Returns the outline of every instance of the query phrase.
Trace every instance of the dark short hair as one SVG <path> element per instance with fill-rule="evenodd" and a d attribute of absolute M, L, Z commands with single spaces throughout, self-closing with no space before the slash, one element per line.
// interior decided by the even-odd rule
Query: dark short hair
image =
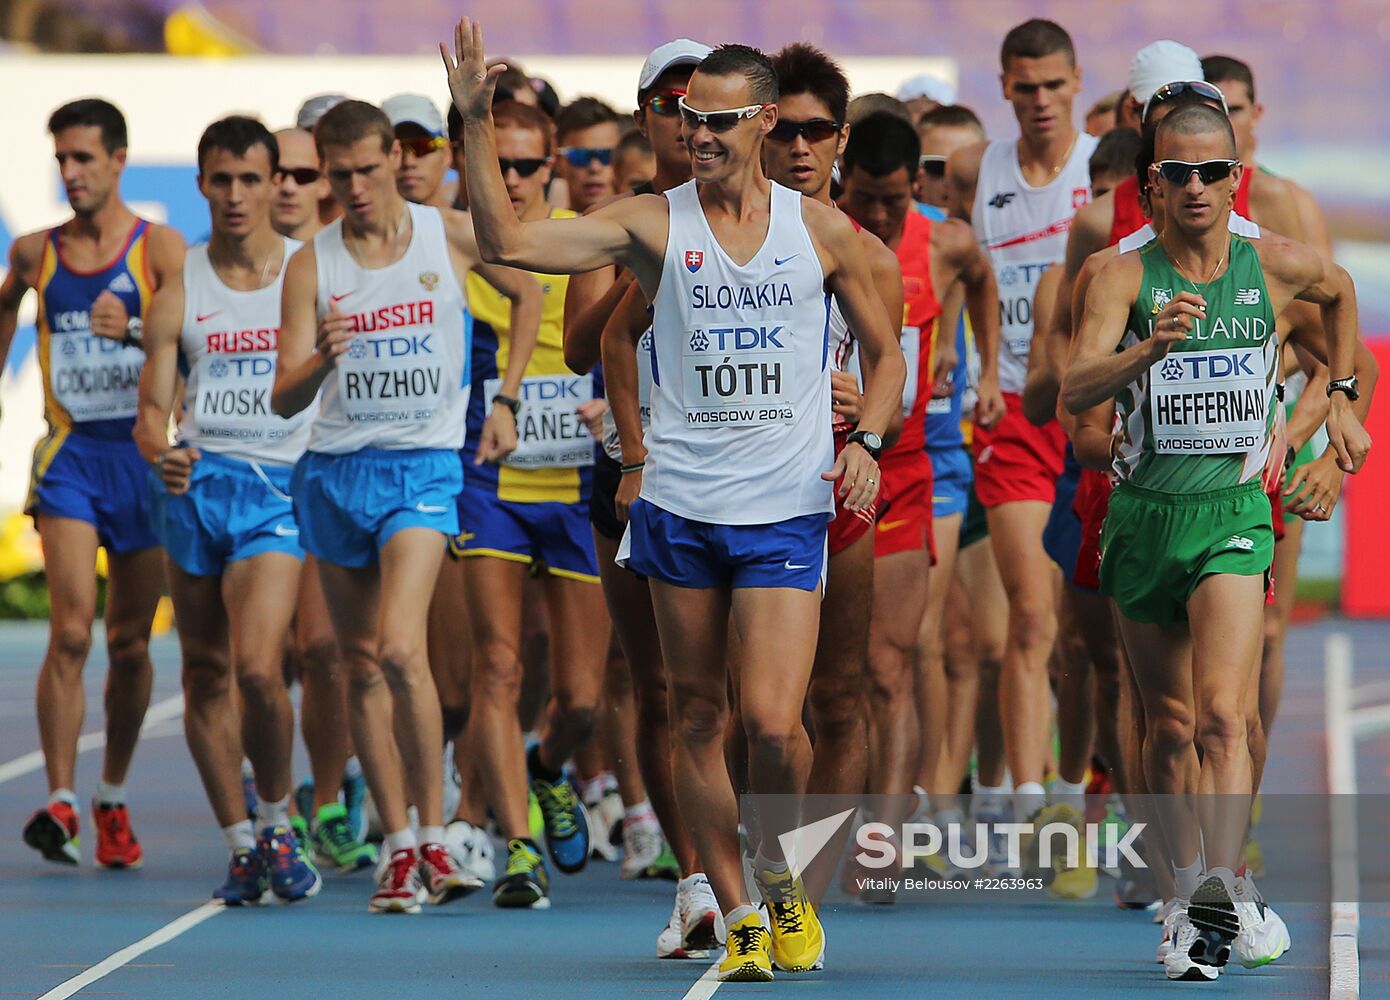
<path fill-rule="evenodd" d="M 649 156 L 654 153 L 649 140 L 639 130 L 633 129 L 622 136 L 615 149 L 614 159 L 617 160 L 634 153 Z"/>
<path fill-rule="evenodd" d="M 891 114 L 902 119 L 910 124 L 915 124 L 915 117 L 905 103 L 890 95 L 882 92 L 871 92 L 855 96 L 848 105 L 847 120 L 855 125 L 873 114 L 882 113 Z"/>
<path fill-rule="evenodd" d="M 848 81 L 841 67 L 821 49 L 807 43 L 797 42 L 786 46 L 772 56 L 771 61 L 778 80 L 779 98 L 801 94 L 808 94 L 822 102 L 829 110 L 833 119 L 842 123 L 847 119 L 850 90 Z"/>
<path fill-rule="evenodd" d="M 613 108 L 602 100 L 592 97 L 580 97 L 561 108 L 555 119 L 554 124 L 557 138 L 562 141 L 568 135 L 600 125 L 610 123 L 621 124 L 621 118 Z"/>
<path fill-rule="evenodd" d="M 246 116 L 232 115 L 214 122 L 205 129 L 198 143 L 197 161 L 201 172 L 208 153 L 215 149 L 223 150 L 239 157 L 245 156 L 252 147 L 259 144 L 265 147 L 269 158 L 271 173 L 277 171 L 279 160 L 278 141 L 260 120 Z"/>
<path fill-rule="evenodd" d="M 128 146 L 128 138 L 126 121 L 120 110 L 108 101 L 98 98 L 87 98 L 73 101 L 63 105 L 51 113 L 48 123 L 48 130 L 55 138 L 58 133 L 69 128 L 82 126 L 97 127 L 101 130 L 101 141 L 108 154 Z"/>
<path fill-rule="evenodd" d="M 910 178 L 916 175 L 920 157 L 920 141 L 914 128 L 898 116 L 884 111 L 870 115 L 855 125 L 850 134 L 843 156 L 846 177 L 856 167 L 875 177 L 883 177 L 905 168 Z"/>
<path fill-rule="evenodd" d="M 730 43 L 717 46 L 698 66 L 697 71 L 705 75 L 716 76 L 742 76 L 748 81 L 752 100 L 765 104 L 775 103 L 779 96 L 779 86 L 777 74 L 769 57 L 759 49 L 740 44 Z"/>
<path fill-rule="evenodd" d="M 336 105 L 323 115 L 315 127 L 314 132 L 315 145 L 321 157 L 329 146 L 349 146 L 365 138 L 374 137 L 379 139 L 384 152 L 389 152 L 395 140 L 394 131 L 387 115 L 376 106 L 360 100 L 346 100 Z"/>
<path fill-rule="evenodd" d="M 1089 173 L 1092 180 L 1103 174 L 1108 174 L 1121 177 L 1127 175 L 1133 167 L 1142 146 L 1141 134 L 1130 128 L 1121 127 L 1110 130 L 1101 137 L 1088 162 Z"/>
<path fill-rule="evenodd" d="M 507 127 L 538 132 L 542 137 L 546 156 L 550 156 L 553 150 L 554 140 L 554 130 L 551 120 L 536 107 L 516 101 L 505 101 L 495 105 L 492 110 L 494 124 L 495 128 Z"/>
<path fill-rule="evenodd" d="M 1171 109 L 1162 120 L 1152 114 L 1142 127 L 1140 146 L 1135 158 L 1134 166 L 1140 191 L 1146 191 L 1149 186 L 1148 169 L 1155 159 L 1156 137 L 1158 125 L 1183 107 L 1205 107 L 1224 117 L 1219 108 L 1211 100 L 1190 89 L 1186 89 L 1163 102 L 1163 107 Z"/>
<path fill-rule="evenodd" d="M 1236 154 L 1236 143 L 1234 134 L 1228 117 L 1219 110 L 1204 104 L 1194 104 L 1177 109 L 1168 114 L 1159 124 L 1155 133 L 1155 149 L 1158 140 L 1164 135 L 1169 134 L 1184 136 L 1208 134 L 1214 132 L 1223 135 L 1228 142 L 1232 157 Z"/>
<path fill-rule="evenodd" d="M 973 110 L 966 106 L 957 104 L 939 105 L 922 115 L 918 121 L 917 126 L 919 135 L 928 128 L 941 127 L 963 127 L 976 129 L 983 137 L 985 132 L 982 122 Z"/>
<path fill-rule="evenodd" d="M 1231 56 L 1221 55 L 1211 55 L 1200 59 L 1205 81 L 1215 84 L 1234 81 L 1242 82 L 1247 86 L 1251 102 L 1255 100 L 1256 92 L 1253 74 L 1248 64 Z"/>
<path fill-rule="evenodd" d="M 1071 64 L 1075 65 L 1075 51 L 1072 39 L 1066 30 L 1054 21 L 1038 18 L 1034 18 L 1017 25 L 1007 33 L 1001 46 L 1000 57 L 1001 68 L 1007 69 L 1010 58 L 1023 58 L 1036 59 L 1059 53 L 1064 54 Z"/>

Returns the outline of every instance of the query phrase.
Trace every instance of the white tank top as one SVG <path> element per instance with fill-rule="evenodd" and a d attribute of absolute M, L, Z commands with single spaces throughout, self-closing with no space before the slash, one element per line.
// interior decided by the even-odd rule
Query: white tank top
<path fill-rule="evenodd" d="M 283 465 L 293 464 L 304 451 L 318 401 L 290 419 L 280 418 L 269 408 L 278 354 L 282 286 L 289 258 L 302 244 L 284 237 L 284 262 L 272 284 L 254 291 L 232 290 L 220 279 L 209 259 L 206 243 L 187 250 L 183 272 L 185 307 L 179 347 L 180 367 L 186 379 L 178 436 L 181 443 L 244 461 Z"/>
<path fill-rule="evenodd" d="M 325 316 L 331 303 L 350 320 L 357 334 L 323 386 L 320 409 L 311 431 L 309 451 L 339 455 L 370 447 L 384 449 L 458 449 L 463 445 L 468 388 L 462 384 L 468 350 L 464 316 L 466 297 L 455 276 L 440 210 L 407 202 L 412 219 L 411 244 L 399 260 L 385 267 L 368 270 L 358 264 L 344 246 L 341 218 L 323 229 L 315 237 L 318 285 L 318 315 Z"/>
<path fill-rule="evenodd" d="M 651 400 L 653 357 L 652 349 L 653 339 L 652 329 L 650 325 L 638 341 L 636 348 L 637 381 L 639 412 L 644 436 L 651 423 Z M 621 446 L 611 407 L 603 413 L 603 449 L 611 460 L 622 462 Z"/>
<path fill-rule="evenodd" d="M 1150 223 L 1146 223 L 1133 233 L 1121 238 L 1117 245 L 1120 253 L 1130 252 L 1143 246 L 1155 238 L 1156 234 Z M 1261 231 L 1259 225 L 1232 210 L 1228 219 L 1228 232 L 1253 239 L 1261 238 Z"/>
<path fill-rule="evenodd" d="M 692 181 L 664 193 L 670 205 L 670 227 L 662 275 L 655 303 L 652 412 L 642 496 L 662 509 L 693 520 L 722 524 L 762 524 L 833 510 L 832 484 L 819 478 L 833 463 L 827 331 L 829 300 L 817 251 L 802 219 L 802 195 L 772 182 L 769 229 L 763 245 L 745 266 L 735 265 L 712 235 Z"/>
<path fill-rule="evenodd" d="M 1032 187 L 1025 181 L 1019 165 L 1016 140 L 993 141 L 987 147 L 980 164 L 972 217 L 973 227 L 994 268 L 1001 302 L 1000 385 L 1003 392 L 1022 393 L 1033 331 L 1033 303 L 1038 280 L 1045 268 L 1064 259 L 1068 232 L 1076 211 L 1091 200 L 1088 161 L 1099 140 L 1087 134 L 1079 134 L 1068 160 L 1055 178 L 1043 187 Z"/>

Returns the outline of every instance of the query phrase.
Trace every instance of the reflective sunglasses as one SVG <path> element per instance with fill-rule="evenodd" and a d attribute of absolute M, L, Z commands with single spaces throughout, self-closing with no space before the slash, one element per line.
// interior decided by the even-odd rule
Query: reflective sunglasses
<path fill-rule="evenodd" d="M 805 137 L 808 143 L 822 142 L 838 135 L 842 127 L 841 122 L 820 118 L 816 118 L 802 121 L 780 118 L 768 134 L 768 138 L 781 143 L 791 143 L 799 136 Z"/>
<path fill-rule="evenodd" d="M 936 178 L 943 178 L 946 168 L 947 156 L 925 154 L 920 157 L 919 162 L 920 169 L 929 176 Z"/>
<path fill-rule="evenodd" d="M 321 178 L 322 174 L 317 168 L 309 167 L 290 168 L 280 167 L 275 172 L 274 177 L 277 183 L 282 182 L 286 176 L 292 177 L 297 185 L 303 187 L 315 183 Z"/>
<path fill-rule="evenodd" d="M 573 168 L 585 168 L 596 162 L 603 166 L 611 165 L 614 154 L 614 147 L 563 147 L 559 151 Z"/>
<path fill-rule="evenodd" d="M 649 96 L 644 106 L 648 111 L 661 117 L 675 117 L 680 113 L 679 100 L 685 96 L 686 91 L 677 89 L 671 89 L 656 92 Z"/>
<path fill-rule="evenodd" d="M 1184 186 L 1193 173 L 1197 174 L 1203 185 L 1209 185 L 1229 177 L 1240 161 L 1232 159 L 1212 159 L 1199 162 L 1192 162 L 1177 160 L 1161 160 L 1153 164 L 1160 176 L 1174 185 Z"/>
<path fill-rule="evenodd" d="M 504 178 L 509 171 L 514 169 L 520 177 L 527 178 L 533 175 L 540 169 L 549 164 L 549 158 L 521 158 L 515 159 L 499 158 L 499 167 Z"/>
<path fill-rule="evenodd" d="M 715 111 L 702 111 L 692 108 L 682 96 L 678 101 L 683 125 L 693 131 L 702 125 L 713 133 L 719 134 L 728 132 L 737 126 L 741 121 L 754 118 L 769 105 L 763 104 L 756 104 L 733 109 L 723 109 Z"/>
<path fill-rule="evenodd" d="M 1192 81 L 1176 81 L 1165 84 L 1158 88 L 1145 104 L 1141 117 L 1141 122 L 1147 122 L 1152 108 L 1186 92 L 1191 92 L 1219 104 L 1223 112 L 1229 115 L 1229 110 L 1223 93 L 1217 86 L 1203 81 L 1196 80 Z"/>
<path fill-rule="evenodd" d="M 443 148 L 448 145 L 448 140 L 442 136 L 422 136 L 416 135 L 408 137 L 404 137 L 398 135 L 397 139 L 403 150 L 409 150 L 417 159 L 426 156 L 430 153 Z"/>

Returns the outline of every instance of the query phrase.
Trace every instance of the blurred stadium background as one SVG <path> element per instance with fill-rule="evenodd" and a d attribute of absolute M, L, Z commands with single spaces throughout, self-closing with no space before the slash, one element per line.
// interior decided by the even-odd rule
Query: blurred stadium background
<path fill-rule="evenodd" d="M 1155 38 L 1174 37 L 1204 54 L 1226 53 L 1251 63 L 1266 112 L 1260 127 L 1261 163 L 1302 183 L 1319 200 L 1335 235 L 1338 258 L 1357 280 L 1363 329 L 1389 365 L 1390 315 L 1390 115 L 1390 5 L 1383 0 L 1227 0 L 1175 0 L 1143 5 L 1096 0 L 1053 0 L 1045 9 L 1021 0 L 726 0 L 654 4 L 647 0 L 473 0 L 466 8 L 431 0 L 207 0 L 0 0 L 0 94 L 6 94 L 0 178 L 0 255 L 16 234 L 60 221 L 68 213 L 44 125 L 50 109 L 74 97 L 99 94 L 122 106 L 130 122 L 131 145 L 123 192 L 140 212 L 177 226 L 192 241 L 206 234 L 206 208 L 194 185 L 194 147 L 204 124 L 232 110 L 257 112 L 273 129 L 289 124 L 304 96 L 335 90 L 376 101 L 404 90 L 427 93 L 445 107 L 447 95 L 435 48 L 462 12 L 484 22 L 490 55 L 514 57 L 530 74 L 548 80 L 564 101 L 589 93 L 630 111 L 639 61 L 654 45 L 682 35 L 713 43 L 738 39 L 770 50 L 797 39 L 817 43 L 845 62 L 856 91 L 889 90 L 913 74 L 929 70 L 959 85 L 960 101 L 979 112 L 994 137 L 1015 134 L 1016 127 L 997 87 L 997 50 L 1005 29 L 1041 12 L 1067 26 L 1075 39 L 1086 85 L 1076 115 L 1124 84 L 1133 52 Z M 0 617 L 46 612 L 37 541 L 20 511 L 27 486 L 29 454 L 42 426 L 30 296 L 0 382 Z M 1378 511 L 1390 491 L 1390 462 L 1383 457 L 1354 482 L 1334 521 L 1305 533 L 1302 597 L 1313 606 L 1338 602 L 1352 613 L 1390 615 L 1390 582 L 1378 563 L 1390 540 L 1390 526 Z"/>

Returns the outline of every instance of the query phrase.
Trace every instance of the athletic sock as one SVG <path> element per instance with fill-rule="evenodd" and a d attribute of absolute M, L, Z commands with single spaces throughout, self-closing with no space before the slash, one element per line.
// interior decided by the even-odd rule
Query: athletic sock
<path fill-rule="evenodd" d="M 917 800 L 911 817 L 918 818 L 923 818 L 931 816 L 931 807 L 929 794 L 921 785 L 913 785 L 913 792 Z"/>
<path fill-rule="evenodd" d="M 352 755 L 348 759 L 345 765 L 344 772 L 344 780 L 355 780 L 362 777 L 363 773 L 360 761 L 356 755 Z"/>
<path fill-rule="evenodd" d="M 237 822 L 221 828 L 221 832 L 230 852 L 239 849 L 255 849 L 255 836 L 250 819 Z"/>
<path fill-rule="evenodd" d="M 279 826 L 290 826 L 289 807 L 290 796 L 286 795 L 279 800 L 273 801 L 263 798 L 259 800 L 256 811 L 257 815 L 257 824 L 262 830 Z"/>
<path fill-rule="evenodd" d="M 1173 865 L 1176 895 L 1183 900 L 1189 900 L 1200 882 L 1203 865 L 1200 856 L 1188 866 Z"/>
<path fill-rule="evenodd" d="M 442 843 L 444 838 L 444 826 L 421 826 L 419 834 L 419 839 L 421 843 Z"/>
<path fill-rule="evenodd" d="M 623 821 L 624 827 L 639 825 L 653 825 L 660 826 L 648 799 L 645 799 L 635 805 L 625 808 Z"/>
<path fill-rule="evenodd" d="M 748 905 L 745 905 L 736 907 L 727 913 L 724 918 L 726 927 L 731 926 L 741 920 L 751 915 L 757 915 L 757 910 Z"/>
<path fill-rule="evenodd" d="M 407 827 L 385 836 L 384 845 L 388 855 L 404 849 L 415 850 L 417 846 L 417 839 L 413 829 Z"/>
<path fill-rule="evenodd" d="M 605 785 L 604 774 L 601 773 L 593 778 L 581 779 L 579 783 L 579 788 L 581 799 L 586 805 L 591 806 L 600 801 L 605 793 Z"/>
<path fill-rule="evenodd" d="M 75 810 L 78 806 L 78 799 L 74 791 L 68 788 L 60 788 L 53 791 L 48 799 L 50 804 L 60 803 L 65 804 Z"/>
<path fill-rule="evenodd" d="M 1007 801 L 1005 788 L 1001 786 L 993 786 L 977 785 L 975 789 L 975 810 L 977 814 L 984 812 L 995 814 L 1004 813 Z"/>
<path fill-rule="evenodd" d="M 1070 805 L 1079 812 L 1084 814 L 1085 808 L 1085 794 L 1086 786 L 1085 782 L 1076 783 L 1068 782 L 1059 775 L 1053 782 L 1049 794 L 1049 799 L 1054 803 L 1064 803 Z"/>
<path fill-rule="evenodd" d="M 99 780 L 96 786 L 96 800 L 103 805 L 123 805 L 126 800 L 126 792 L 124 784 L 112 784 Z"/>
<path fill-rule="evenodd" d="M 759 850 L 754 859 L 754 871 L 759 874 L 767 874 L 778 876 L 786 874 L 789 870 L 789 866 L 785 859 L 776 863 L 769 859 Z"/>
<path fill-rule="evenodd" d="M 1014 793 L 1015 813 L 1016 817 L 1031 818 L 1035 812 L 1046 804 L 1046 792 L 1040 783 L 1031 781 L 1020 784 L 1016 789 Z"/>
<path fill-rule="evenodd" d="M 540 744 L 536 743 L 527 753 L 527 763 L 530 774 L 551 783 L 558 783 L 563 776 L 562 771 L 555 771 L 546 767 L 540 759 Z"/>

